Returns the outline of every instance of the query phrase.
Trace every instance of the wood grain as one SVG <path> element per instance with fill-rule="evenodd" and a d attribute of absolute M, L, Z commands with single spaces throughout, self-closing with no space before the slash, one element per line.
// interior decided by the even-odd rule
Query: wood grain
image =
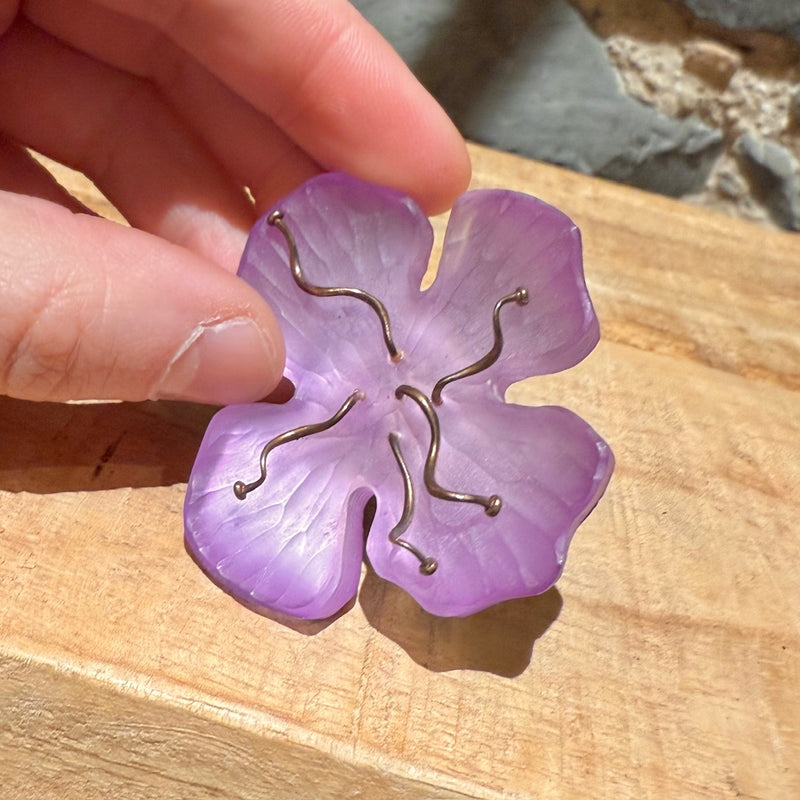
<path fill-rule="evenodd" d="M 0 399 L 0 749 L 0 784 L 9 798 L 521 798 L 800 798 L 800 239 L 608 183 L 474 147 L 475 186 L 507 186 L 539 195 L 572 215 L 583 229 L 588 280 L 604 330 L 604 340 L 582 365 L 564 374 L 522 383 L 510 391 L 517 402 L 566 404 L 588 419 L 612 444 L 619 464 L 608 493 L 576 537 L 562 581 L 541 597 L 503 604 L 466 620 L 442 620 L 425 614 L 405 595 L 368 572 L 350 611 L 325 625 L 287 625 L 245 609 L 207 581 L 183 550 L 181 515 L 184 482 L 211 409 L 165 403 L 62 406 Z"/>

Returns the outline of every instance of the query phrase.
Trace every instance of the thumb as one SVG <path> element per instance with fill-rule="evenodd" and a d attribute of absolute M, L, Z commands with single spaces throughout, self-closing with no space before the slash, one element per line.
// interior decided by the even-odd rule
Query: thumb
<path fill-rule="evenodd" d="M 136 400 L 166 398 L 221 404 L 259 400 L 271 392 L 280 380 L 284 364 L 284 346 L 277 322 L 261 297 L 243 281 L 210 262 L 154 236 L 100 218 L 73 213 L 47 201 L 0 191 L 0 393 L 31 400 L 105 399 Z"/>

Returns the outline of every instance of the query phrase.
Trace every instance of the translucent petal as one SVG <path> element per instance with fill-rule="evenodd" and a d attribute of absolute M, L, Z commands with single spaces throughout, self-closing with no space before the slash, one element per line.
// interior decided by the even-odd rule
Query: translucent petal
<path fill-rule="evenodd" d="M 428 610 L 441 615 L 465 615 L 502 600 L 543 592 L 560 576 L 571 536 L 602 494 L 614 465 L 608 445 L 584 422 L 566 409 L 508 407 L 501 399 L 506 386 L 523 377 L 565 369 L 583 358 L 598 340 L 598 324 L 582 277 L 580 235 L 568 217 L 535 198 L 501 190 L 465 194 L 453 210 L 438 278 L 430 292 L 418 291 L 432 244 L 431 226 L 410 198 L 342 175 L 328 174 L 313 179 L 277 204 L 296 243 L 306 281 L 321 287 L 343 286 L 368 291 L 386 306 L 395 342 L 404 356 L 391 361 L 375 310 L 353 297 L 316 297 L 303 291 L 292 277 L 286 238 L 265 216 L 252 229 L 239 271 L 276 309 L 287 344 L 287 373 L 298 389 L 287 406 L 238 406 L 223 410 L 211 422 L 190 479 L 185 508 L 186 544 L 205 571 L 224 588 L 247 603 L 300 617 L 321 618 L 336 612 L 356 593 L 363 550 L 362 510 L 371 492 L 378 496 L 378 512 L 366 547 L 377 572 L 408 590 Z M 407 383 L 429 395 L 437 380 L 484 357 L 494 343 L 493 304 L 520 287 L 527 289 L 528 305 L 507 304 L 499 312 L 504 344 L 498 360 L 484 372 L 446 386 L 441 407 L 442 447 L 436 478 L 447 489 L 503 497 L 500 515 L 489 518 L 480 506 L 437 499 L 427 493 L 421 477 L 430 435 L 426 419 L 412 400 L 395 397 L 396 386 Z M 266 482 L 239 501 L 233 493 L 233 483 L 258 478 L 260 449 L 275 435 L 329 418 L 355 388 L 364 398 L 332 429 L 277 447 L 268 457 Z M 397 432 L 417 491 L 413 520 L 403 538 L 440 563 L 434 575 L 422 575 L 414 555 L 388 539 L 403 510 L 406 490 L 387 438 Z"/>
<path fill-rule="evenodd" d="M 512 303 L 501 310 L 500 321 L 505 344 L 498 362 L 484 374 L 467 380 L 480 383 L 490 380 L 500 396 L 511 383 L 529 376 L 561 371 L 581 361 L 593 348 L 599 339 L 599 326 L 584 282 L 580 232 L 565 214 L 534 197 L 504 190 L 485 190 L 465 193 L 454 207 L 448 226 L 437 280 L 414 309 L 415 328 L 411 334 L 413 358 L 429 363 L 439 378 L 474 362 L 491 349 L 493 343 L 492 310 L 496 301 L 520 287 L 527 290 L 529 300 L 523 307 Z"/>
<path fill-rule="evenodd" d="M 282 407 L 263 404 L 233 406 L 223 409 L 212 419 L 201 445 L 188 485 L 184 512 L 186 545 L 205 572 L 234 596 L 251 605 L 303 618 L 320 619 L 335 613 L 356 594 L 363 554 L 363 508 L 372 491 L 364 491 L 363 465 L 370 461 L 373 473 L 382 474 L 378 460 L 383 454 L 390 465 L 391 453 L 371 452 L 358 432 L 369 422 L 369 408 L 359 402 L 341 421 L 329 430 L 278 446 L 268 454 L 266 482 L 239 501 L 233 491 L 235 481 L 252 482 L 260 476 L 259 456 L 265 444 L 280 433 L 330 418 L 340 405 L 304 402 L 294 399 Z"/>
<path fill-rule="evenodd" d="M 412 200 L 395 191 L 368 184 L 346 175 L 333 173 L 313 178 L 275 206 L 284 213 L 284 222 L 296 240 L 300 262 L 306 279 L 317 286 L 358 288 L 375 295 L 387 308 L 396 342 L 403 350 L 432 246 L 432 231 L 429 221 Z M 287 375 L 297 386 L 299 396 L 324 398 L 328 390 L 363 385 L 365 376 L 387 372 L 388 355 L 377 314 L 362 301 L 349 297 L 315 297 L 298 288 L 290 272 L 286 241 L 280 231 L 267 223 L 267 214 L 258 221 L 251 233 L 238 273 L 265 297 L 277 313 L 287 345 Z"/>
<path fill-rule="evenodd" d="M 484 495 L 499 494 L 503 505 L 496 517 L 487 516 L 482 506 L 433 498 L 426 490 L 421 476 L 427 444 L 418 425 L 400 434 L 414 485 L 416 500 L 412 523 L 403 537 L 438 563 L 438 570 L 431 576 L 420 574 L 419 563 L 411 554 L 389 541 L 389 534 L 402 512 L 403 485 L 398 469 L 377 487 L 378 509 L 367 543 L 367 554 L 377 573 L 405 589 L 429 612 L 445 616 L 468 615 L 503 600 L 545 592 L 561 574 L 572 535 L 598 501 L 610 478 L 615 460 L 607 444 L 588 424 L 567 409 L 554 406 L 531 408 L 502 403 L 487 389 L 453 384 L 451 395 L 439 410 L 443 442 L 435 479 L 447 489 Z"/>

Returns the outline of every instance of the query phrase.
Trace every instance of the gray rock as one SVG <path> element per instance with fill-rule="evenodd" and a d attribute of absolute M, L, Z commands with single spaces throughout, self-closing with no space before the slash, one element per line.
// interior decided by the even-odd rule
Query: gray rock
<path fill-rule="evenodd" d="M 786 34 L 800 41 L 800 4 L 795 0 L 679 0 L 698 17 L 712 21 L 724 27 L 732 29 L 761 29 Z"/>
<path fill-rule="evenodd" d="M 783 227 L 792 230 L 800 230 L 800 174 L 797 161 L 786 148 L 775 142 L 762 139 L 749 133 L 740 137 L 734 145 L 743 171 L 749 182 L 754 196 L 767 207 L 774 220 Z"/>
<path fill-rule="evenodd" d="M 466 137 L 492 146 L 677 197 L 701 188 L 721 148 L 721 134 L 692 118 L 674 120 L 627 96 L 600 40 L 591 32 L 578 12 L 563 0 L 355 0 L 355 5 L 385 35 L 429 90 L 437 97 Z"/>

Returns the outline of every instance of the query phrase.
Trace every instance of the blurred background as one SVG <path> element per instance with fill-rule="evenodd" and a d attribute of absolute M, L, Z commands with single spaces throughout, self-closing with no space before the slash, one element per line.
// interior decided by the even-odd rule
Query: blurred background
<path fill-rule="evenodd" d="M 800 231 L 800 0 L 351 0 L 358 9 L 383 33 L 430 91 L 438 98 L 465 136 L 474 141 L 707 206 L 768 225 Z"/>

